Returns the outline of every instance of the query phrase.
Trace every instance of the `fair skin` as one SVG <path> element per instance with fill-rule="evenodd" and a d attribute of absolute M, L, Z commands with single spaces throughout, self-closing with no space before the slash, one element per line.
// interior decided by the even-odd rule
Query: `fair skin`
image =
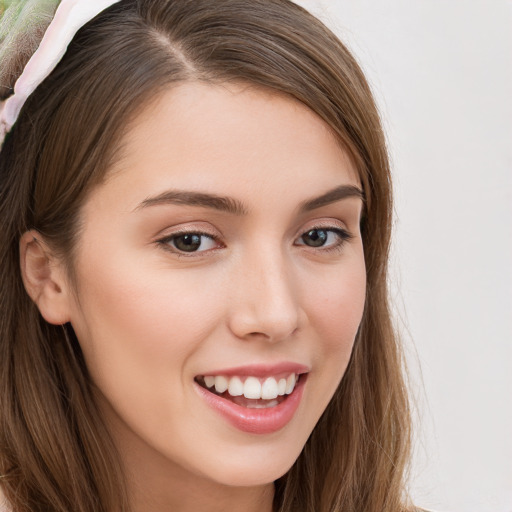
<path fill-rule="evenodd" d="M 186 83 L 164 93 L 139 115 L 124 135 L 122 155 L 103 184 L 92 191 L 82 210 L 83 227 L 74 262 L 76 288 L 69 283 L 63 263 L 54 257 L 38 233 L 28 232 L 20 242 L 25 286 L 48 322 L 72 322 L 97 392 L 98 403 L 118 447 L 127 475 L 134 512 L 193 511 L 263 512 L 272 510 L 273 482 L 291 467 L 336 389 L 347 366 L 364 307 L 365 268 L 359 224 L 362 207 L 357 174 L 351 161 L 320 118 L 295 100 L 274 93 L 245 86 Z M 242 383 L 252 375 L 262 383 L 273 377 L 276 383 L 292 374 L 301 374 L 298 385 L 276 400 L 238 397 L 208 389 L 204 376 L 239 376 Z M 224 413 L 207 398 L 229 402 L 232 412 Z M 257 401 L 267 412 L 274 408 L 275 418 L 251 407 Z"/>

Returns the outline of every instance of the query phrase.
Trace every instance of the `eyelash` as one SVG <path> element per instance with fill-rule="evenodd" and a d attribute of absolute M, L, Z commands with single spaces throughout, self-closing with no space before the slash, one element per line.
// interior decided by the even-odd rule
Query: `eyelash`
<path fill-rule="evenodd" d="M 221 245 L 220 240 L 212 234 L 196 230 L 185 230 L 176 232 L 157 241 L 164 249 L 169 251 L 180 257 L 197 257 L 197 255 L 214 249 L 208 249 L 200 251 L 191 251 L 189 252 L 181 250 L 176 247 L 171 245 L 177 238 L 189 235 L 191 236 L 195 235 L 201 237 L 205 237 Z M 340 251 L 347 242 L 354 237 L 347 231 L 338 227 L 328 226 L 314 226 L 301 234 L 299 239 L 302 239 L 305 235 L 314 231 L 322 231 L 335 234 L 339 239 L 335 242 L 327 246 L 309 246 L 304 243 L 296 243 L 295 245 L 307 247 L 313 249 L 318 249 L 325 253 Z"/>
<path fill-rule="evenodd" d="M 161 246 L 166 250 L 171 252 L 179 257 L 193 257 L 208 251 L 189 251 L 191 252 L 184 251 L 172 246 L 171 243 L 180 237 L 183 237 L 189 235 L 195 235 L 201 237 L 205 237 L 217 243 L 217 244 L 221 244 L 220 240 L 215 236 L 209 233 L 197 230 L 186 230 L 182 231 L 179 231 L 172 234 L 156 241 Z"/>
<path fill-rule="evenodd" d="M 341 251 L 346 243 L 350 241 L 354 237 L 346 230 L 338 227 L 328 226 L 314 226 L 309 229 L 301 234 L 299 238 L 300 239 L 305 236 L 305 235 L 314 231 L 324 231 L 330 233 L 334 233 L 337 237 L 339 239 L 330 245 L 326 246 L 318 246 L 318 249 L 325 253 L 337 252 Z M 308 246 L 302 243 L 303 244 L 295 244 L 298 245 L 303 246 L 315 249 L 315 246 Z"/>

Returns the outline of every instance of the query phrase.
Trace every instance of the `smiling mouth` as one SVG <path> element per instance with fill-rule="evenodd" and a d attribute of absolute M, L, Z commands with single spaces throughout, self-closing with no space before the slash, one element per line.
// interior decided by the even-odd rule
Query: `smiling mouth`
<path fill-rule="evenodd" d="M 218 375 L 214 376 L 210 375 L 196 377 L 195 380 L 199 385 L 208 391 L 231 402 L 243 407 L 256 409 L 271 408 L 275 407 L 282 403 L 294 390 L 299 380 L 300 374 L 291 373 L 274 377 L 261 378 L 252 376 L 230 376 Z"/>

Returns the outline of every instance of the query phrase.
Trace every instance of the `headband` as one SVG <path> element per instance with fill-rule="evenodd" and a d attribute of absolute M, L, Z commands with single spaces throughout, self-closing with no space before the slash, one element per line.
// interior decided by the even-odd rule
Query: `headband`
<path fill-rule="evenodd" d="M 104 10 L 121 0 L 62 0 L 55 12 L 54 18 L 48 27 L 38 48 L 28 62 L 14 86 L 14 94 L 0 104 L 0 151 L 6 135 L 12 129 L 25 102 L 34 91 L 53 70 L 65 54 L 68 46 L 79 29 Z M 296 3 L 301 4 L 306 8 L 311 9 L 310 0 L 297 0 Z"/>
<path fill-rule="evenodd" d="M 66 52 L 68 46 L 79 29 L 104 10 L 120 0 L 62 0 L 56 11 L 53 19 L 48 27 L 38 48 L 28 62 L 14 86 L 14 94 L 0 104 L 0 150 L 6 134 L 12 129 L 26 100 L 53 70 Z"/>

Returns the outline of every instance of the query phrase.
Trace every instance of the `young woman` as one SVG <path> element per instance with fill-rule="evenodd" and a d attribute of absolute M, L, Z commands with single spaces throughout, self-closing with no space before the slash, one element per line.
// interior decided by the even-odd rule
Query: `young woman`
<path fill-rule="evenodd" d="M 0 482 L 7 510 L 67 512 L 215 511 L 394 512 L 410 510 L 403 489 L 409 442 L 409 416 L 398 345 L 391 323 L 387 299 L 387 262 L 391 222 L 391 190 L 385 142 L 370 90 L 356 62 L 339 40 L 305 10 L 286 0 L 140 0 L 102 1 L 64 0 L 37 53 L 12 91 L 26 60 L 12 72 L 1 119 L 6 136 L 0 155 Z"/>

